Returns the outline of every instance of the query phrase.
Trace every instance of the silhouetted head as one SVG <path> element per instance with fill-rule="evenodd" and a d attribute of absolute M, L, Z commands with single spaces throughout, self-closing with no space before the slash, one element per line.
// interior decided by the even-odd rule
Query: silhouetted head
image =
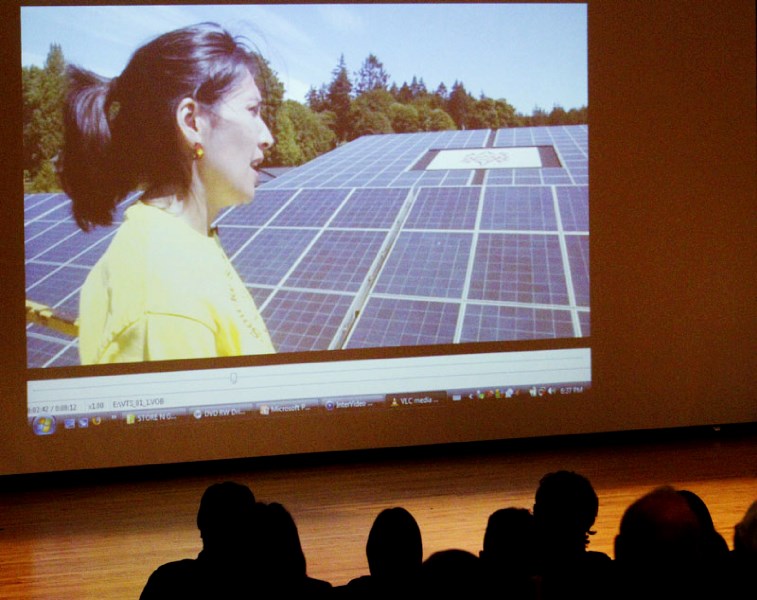
<path fill-rule="evenodd" d="M 598 513 L 598 497 L 589 480 L 578 473 L 562 470 L 545 475 L 541 480 L 535 496 L 533 514 L 540 537 L 560 546 L 577 550 L 584 549 L 589 542 L 589 536 L 595 533 L 591 529 Z"/>
<path fill-rule="evenodd" d="M 725 540 L 716 530 L 709 510 L 702 498 L 693 492 L 688 490 L 678 490 L 677 493 L 685 499 L 687 503 L 698 519 L 702 531 L 704 548 L 703 549 L 706 559 L 712 562 L 721 562 L 727 559 L 729 552 L 728 546 Z"/>
<path fill-rule="evenodd" d="M 407 576 L 418 571 L 423 559 L 423 550 L 421 534 L 418 524 L 410 512 L 400 506 L 381 511 L 374 521 L 367 540 L 366 553 L 371 575 L 380 578 L 393 578 Z"/>
<path fill-rule="evenodd" d="M 615 541 L 615 557 L 620 565 L 637 567 L 643 572 L 659 572 L 665 570 L 696 567 L 702 560 L 702 530 L 699 520 L 686 499 L 671 487 L 663 487 L 654 490 L 638 499 L 627 508 L 621 520 L 619 533 Z"/>
<path fill-rule="evenodd" d="M 174 195 L 184 199 L 198 178 L 197 166 L 212 162 L 217 175 L 226 177 L 226 191 L 241 187 L 251 199 L 253 179 L 252 164 L 262 158 L 262 151 L 274 142 L 259 114 L 259 91 L 252 79 L 260 73 L 260 59 L 244 39 L 232 35 L 215 23 L 201 23 L 163 34 L 139 48 L 118 77 L 108 79 L 72 65 L 68 69 L 68 88 L 64 111 L 64 142 L 57 166 L 63 188 L 72 199 L 74 218 L 85 231 L 95 225 L 110 225 L 116 204 L 128 194 L 142 187 L 149 196 Z M 223 125 L 228 125 L 244 138 L 233 141 L 231 136 L 216 140 L 215 133 L 224 133 Z M 205 160 L 197 161 L 196 144 L 203 146 Z M 225 105 L 231 100 L 240 102 L 232 114 Z"/>
<path fill-rule="evenodd" d="M 520 508 L 504 508 L 494 512 L 489 517 L 483 541 L 483 549 L 480 556 L 485 562 L 498 569 L 531 572 L 535 555 L 535 529 L 533 516 L 528 509 Z"/>
<path fill-rule="evenodd" d="M 422 573 L 424 592 L 427 597 L 440 597 L 463 598 L 478 597 L 484 586 L 484 579 L 480 561 L 478 557 L 467 551 L 459 549 L 450 549 L 433 553 L 422 565 Z"/>
<path fill-rule="evenodd" d="M 735 526 L 734 541 L 734 552 L 742 558 L 751 557 L 757 569 L 757 500 L 747 510 L 742 520 Z"/>
<path fill-rule="evenodd" d="M 304 578 L 306 574 L 306 561 L 296 524 L 293 518 L 284 506 L 278 503 L 263 504 L 259 503 L 257 508 L 260 521 L 260 527 L 257 541 L 259 558 L 266 566 L 268 576 L 295 578 Z"/>
<path fill-rule="evenodd" d="M 244 540 L 250 537 L 253 526 L 255 506 L 255 498 L 249 487 L 235 482 L 225 482 L 212 485 L 207 488 L 202 497 L 197 515 L 197 525 L 202 537 L 204 549 L 217 550 L 225 549 L 230 545 L 237 545 Z"/>

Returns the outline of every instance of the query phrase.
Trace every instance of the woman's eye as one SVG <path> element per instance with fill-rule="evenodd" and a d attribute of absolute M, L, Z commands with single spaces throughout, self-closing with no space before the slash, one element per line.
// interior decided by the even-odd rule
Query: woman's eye
<path fill-rule="evenodd" d="M 259 115 L 261 110 L 261 106 L 260 105 L 254 105 L 256 106 L 252 106 L 248 109 L 254 117 Z"/>

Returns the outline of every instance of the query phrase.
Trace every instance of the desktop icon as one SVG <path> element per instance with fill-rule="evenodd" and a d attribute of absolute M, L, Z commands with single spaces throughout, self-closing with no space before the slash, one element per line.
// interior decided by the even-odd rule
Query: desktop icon
<path fill-rule="evenodd" d="M 88 428 L 89 424 L 89 418 L 87 417 L 79 417 L 77 423 L 78 421 L 78 427 L 81 428 Z"/>
<path fill-rule="evenodd" d="M 193 413 L 194 418 L 199 420 L 200 419 L 202 418 L 203 414 L 202 410 L 198 409 L 196 409 Z"/>
<path fill-rule="evenodd" d="M 102 418 L 98 416 L 96 416 L 91 419 L 91 421 L 92 425 L 97 426 L 101 425 L 102 421 Z"/>
<path fill-rule="evenodd" d="M 56 430 L 56 422 L 55 417 L 49 416 L 38 416 L 33 421 L 33 430 L 35 434 L 40 436 L 53 434 Z"/>
<path fill-rule="evenodd" d="M 512 398 L 515 392 L 514 391 L 512 388 L 508 388 L 505 393 L 505 397 L 508 398 Z"/>
<path fill-rule="evenodd" d="M 65 429 L 74 429 L 76 426 L 76 419 L 74 418 L 69 417 L 64 419 L 64 425 Z"/>
<path fill-rule="evenodd" d="M 134 414 L 127 414 L 125 418 L 126 419 L 126 423 L 127 425 L 131 425 L 136 423 L 136 415 Z"/>
<path fill-rule="evenodd" d="M 268 405 L 262 404 L 264 405 L 260 405 L 259 410 L 260 414 L 263 416 L 268 416 L 270 413 L 270 406 Z"/>

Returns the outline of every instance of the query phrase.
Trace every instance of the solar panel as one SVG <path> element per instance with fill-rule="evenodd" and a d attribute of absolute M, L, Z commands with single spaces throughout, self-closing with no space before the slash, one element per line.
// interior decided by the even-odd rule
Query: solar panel
<path fill-rule="evenodd" d="M 256 301 L 279 352 L 424 344 L 579 337 L 590 335 L 588 176 L 588 126 L 570 126 L 436 132 L 363 136 L 261 185 L 252 203 L 227 210 L 215 222 L 224 248 Z M 78 307 L 78 291 L 88 271 L 105 250 L 117 226 L 84 233 L 77 229 L 70 215 L 70 201 L 62 194 L 29 194 L 24 201 L 27 298 L 76 314 Z M 441 150 L 538 147 L 555 159 L 537 168 L 460 169 L 424 170 L 423 158 Z M 37 326 L 28 326 L 28 366 L 33 367 L 77 364 L 76 340 Z M 116 221 L 122 220 L 124 208 L 138 196 L 134 194 L 118 208 Z"/>

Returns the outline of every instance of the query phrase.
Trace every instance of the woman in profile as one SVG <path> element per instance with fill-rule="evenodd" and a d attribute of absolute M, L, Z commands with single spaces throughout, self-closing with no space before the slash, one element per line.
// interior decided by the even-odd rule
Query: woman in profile
<path fill-rule="evenodd" d="M 110 80 L 76 67 L 69 67 L 69 85 L 64 114 L 64 143 L 58 167 L 63 188 L 72 199 L 74 218 L 83 230 L 112 223 L 116 206 L 134 190 L 143 190 L 140 200 L 129 207 L 109 248 L 91 271 L 81 291 L 79 348 L 82 364 L 226 356 L 276 352 L 255 303 L 213 234 L 211 224 L 221 209 L 252 201 L 258 177 L 255 169 L 274 140 L 261 116 L 261 95 L 255 80 L 258 70 L 257 56 L 240 40 L 213 23 L 205 23 L 166 33 L 136 50 L 121 75 Z"/>

